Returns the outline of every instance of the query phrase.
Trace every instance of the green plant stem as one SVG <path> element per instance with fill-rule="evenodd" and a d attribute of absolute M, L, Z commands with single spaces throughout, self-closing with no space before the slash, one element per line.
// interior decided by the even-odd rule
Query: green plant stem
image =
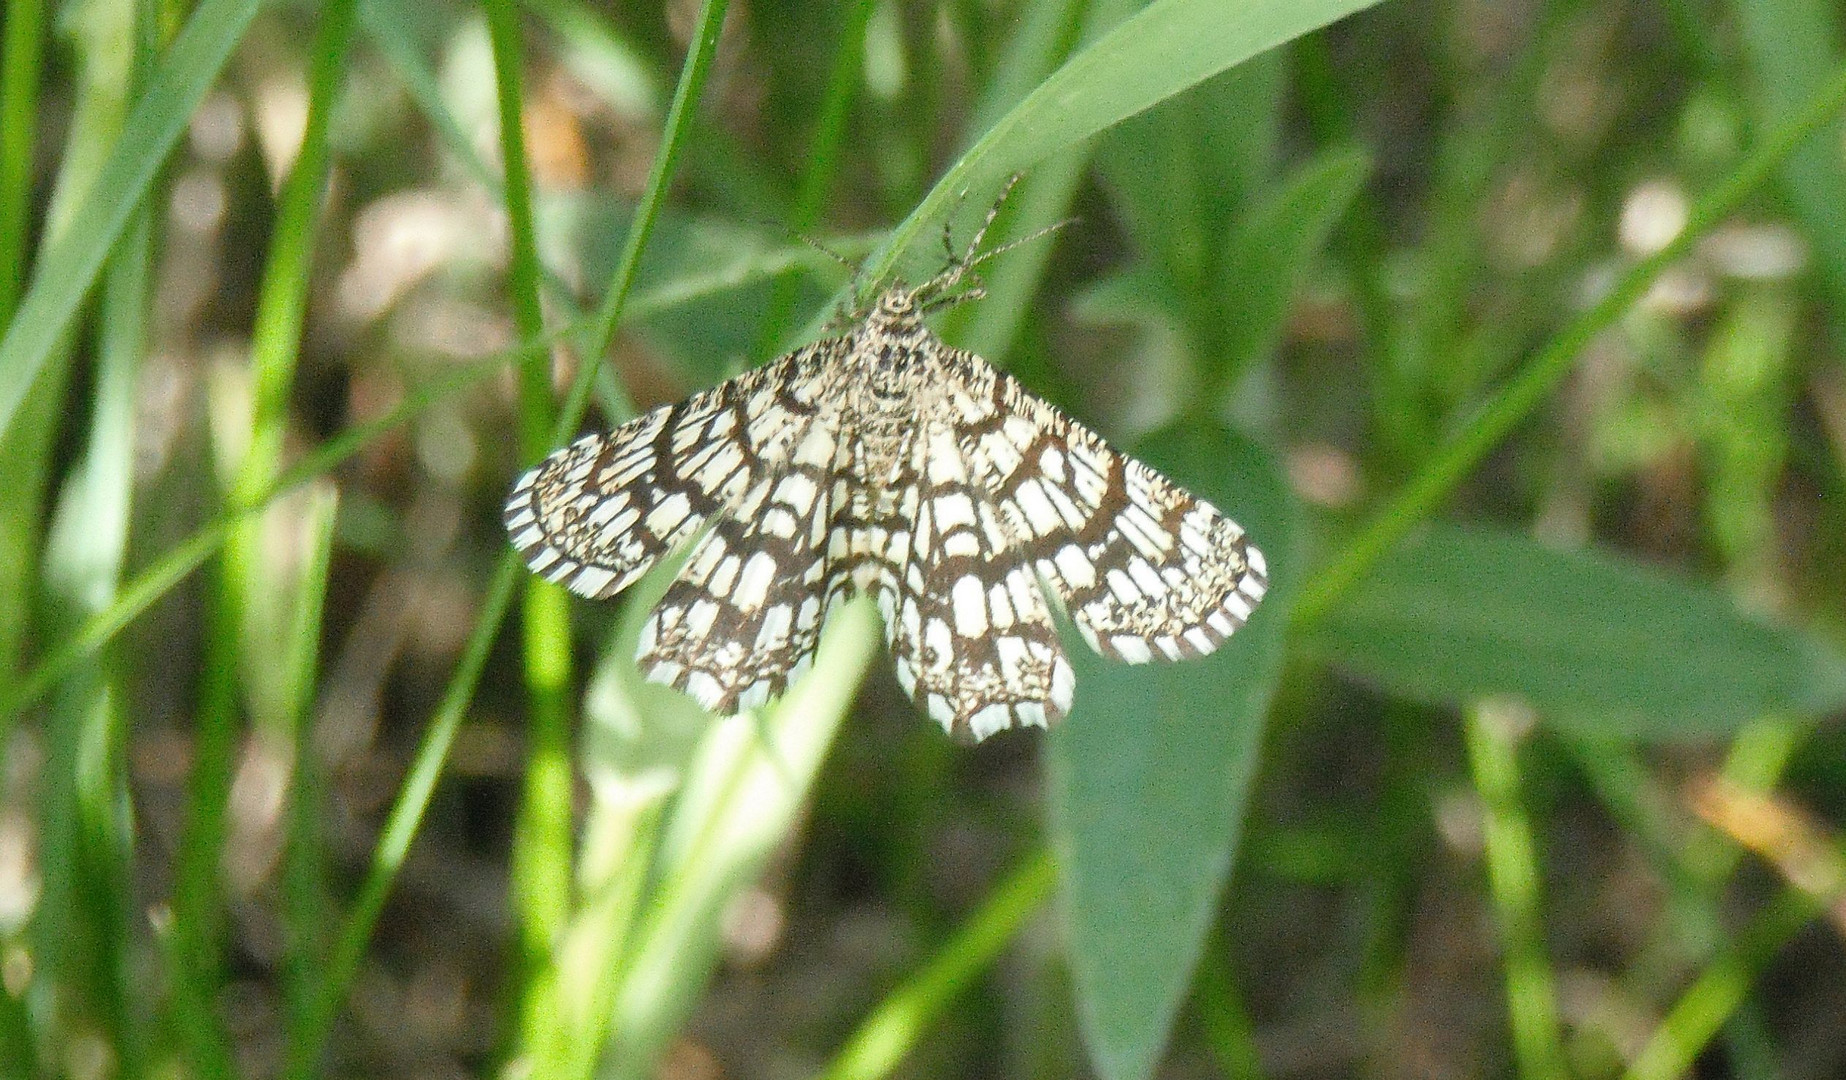
<path fill-rule="evenodd" d="M 544 331 L 540 286 L 542 275 L 538 254 L 531 179 L 523 135 L 522 92 L 523 48 L 518 11 L 509 0 L 487 0 L 485 6 L 493 52 L 503 178 L 500 192 L 510 225 L 511 255 L 508 268 L 508 295 L 516 331 L 521 341 L 537 341 Z M 519 439 L 522 460 L 529 463 L 538 459 L 548 448 L 555 421 L 548 355 L 534 354 L 518 367 Z"/>
<path fill-rule="evenodd" d="M 966 989 L 974 977 L 986 968 L 1032 915 L 1049 900 L 1057 882 L 1057 867 L 1049 851 L 1041 850 L 1033 854 L 990 893 L 982 905 L 924 967 L 884 999 L 878 1008 L 864 1021 L 822 1075 L 823 1080 L 875 1080 L 890 1074 L 952 998 Z"/>
<path fill-rule="evenodd" d="M 1624 1080 L 1674 1080 L 1689 1073 L 1696 1057 L 1745 999 L 1758 974 L 1821 909 L 1824 901 L 1792 887 L 1780 891 L 1751 924 L 1735 937 L 1713 963 L 1705 969 L 1674 1006 L 1624 1074 Z"/>
<path fill-rule="evenodd" d="M 1540 911 L 1540 873 L 1534 836 L 1521 799 L 1514 717 L 1525 710 L 1520 706 L 1485 701 L 1470 708 L 1466 719 L 1466 740 L 1475 787 L 1482 800 L 1485 849 L 1490 886 L 1498 919 L 1505 961 L 1505 977 L 1515 1056 L 1521 1080 L 1565 1080 L 1567 1074 L 1556 1007 L 1555 978 L 1544 948 Z"/>
<path fill-rule="evenodd" d="M 98 970 L 105 1016 L 125 1077 L 138 1074 L 144 1057 L 134 1009 L 140 997 L 135 968 L 133 893 L 134 847 L 129 770 L 129 712 L 123 705 L 113 663 L 98 664 L 100 694 L 82 732 L 76 782 L 83 851 L 101 943 Z M 99 502 L 82 526 L 94 536 L 107 537 L 87 609 L 111 602 L 119 584 L 128 544 L 133 485 L 136 392 L 146 338 L 154 250 L 152 213 L 146 204 L 137 210 L 105 272 L 96 393 L 96 437 L 92 444 L 92 482 L 107 482 L 113 490 L 91 493 Z"/>
<path fill-rule="evenodd" d="M 113 651 L 61 682 L 42 730 L 50 757 L 41 771 L 42 811 L 37 840 L 43 873 L 42 895 L 31 927 L 36 937 L 35 974 L 41 985 L 56 988 L 56 1013 L 40 1021 L 52 1027 L 98 1025 L 129 1076 L 137 1073 L 142 1054 L 134 1023 L 131 891 L 133 853 L 126 760 L 127 723 Z M 64 484 L 46 545 L 44 614 L 48 630 L 64 634 L 81 618 L 109 604 L 119 583 L 129 529 L 134 451 L 135 394 L 145 335 L 151 239 L 149 214 L 137 213 L 105 272 L 103 297 L 97 317 L 98 359 L 89 439 L 81 460 Z"/>
<path fill-rule="evenodd" d="M 1694 206 L 1683 229 L 1665 247 L 1634 265 L 1606 294 L 1562 331 L 1504 385 L 1458 435 L 1432 457 L 1409 483 L 1347 544 L 1327 567 L 1307 579 L 1292 614 L 1297 626 L 1315 623 L 1392 547 L 1441 504 L 1463 479 L 1550 395 L 1598 334 L 1612 326 L 1692 244 L 1732 213 L 1771 176 L 1787 156 L 1827 123 L 1846 101 L 1846 70 L 1842 70 L 1795 115 L 1748 155 L 1741 165 Z"/>
<path fill-rule="evenodd" d="M 37 133 L 38 96 L 43 60 L 43 31 L 46 4 L 41 0 L 11 0 L 7 6 L 3 39 L 0 43 L 0 327 L 10 322 L 24 285 L 28 244 L 27 225 L 32 193 L 33 155 Z"/>
<path fill-rule="evenodd" d="M 1662 923 L 1631 969 L 1643 971 L 1682 966 L 1688 954 L 1700 963 L 1727 963 L 1714 955 L 1726 938 L 1723 897 L 1743 849 L 1715 830 L 1685 831 L 1675 794 L 1657 780 L 1634 746 L 1617 740 L 1578 737 L 1566 739 L 1577 765 L 1589 779 L 1612 819 L 1635 842 L 1671 893 L 1670 918 Z M 1786 761 L 1794 724 L 1772 718 L 1755 721 L 1738 736 L 1723 774 L 1727 782 L 1752 792 L 1767 792 Z M 1759 1041 L 1764 1019 L 1755 1003 L 1740 995 L 1721 1022 L 1727 1026 L 1726 1039 L 1742 1078 L 1776 1076 L 1774 1068 L 1749 1068 L 1749 1059 L 1761 1056 L 1747 1047 Z"/>
<path fill-rule="evenodd" d="M 196 1015 L 210 1015 L 209 1001 L 222 979 L 220 869 L 226 833 L 225 817 L 236 731 L 248 603 L 264 587 L 258 518 L 241 517 L 228 530 L 209 606 L 186 824 L 174 886 L 173 911 L 177 953 L 186 965 L 176 982 L 180 993 L 200 998 Z M 334 101 L 345 74 L 344 59 L 351 36 L 356 0 L 331 0 L 325 5 L 314 45 L 308 114 L 299 155 L 284 186 L 261 289 L 252 340 L 251 437 L 230 488 L 230 505 L 250 505 L 271 487 L 280 467 L 305 309 L 314 235 L 328 167 L 327 129 Z"/>
<path fill-rule="evenodd" d="M 74 354 L 69 335 L 62 330 L 48 340 L 48 352 L 34 377 L 26 385 L 12 424 L 0 432 L 0 474 L 7 478 L 0 490 L 0 683 L 12 680 L 31 634 L 32 602 L 41 570 L 45 496 L 56 456 L 53 448 L 67 411 L 66 394 Z M 125 131 L 123 117 L 133 93 L 132 11 L 124 8 L 99 12 L 99 17 L 81 21 L 72 35 L 75 94 L 36 257 L 40 266 L 83 225 L 74 211 L 97 186 L 103 156 Z M 6 59 L 20 69 L 20 94 L 35 95 L 36 66 L 44 60 L 15 54 Z M 0 324 L 11 336 L 31 315 L 27 305 L 10 311 Z M 31 203 L 30 157 L 16 164 L 27 171 L 19 197 Z M 0 749 L 11 744 L 6 729 L 0 724 Z M 15 374 L 0 361 L 0 383 Z M 42 16 L 28 11 L 21 16 L 29 23 Z M 25 244 L 26 235 L 5 238 Z M 29 209 L 19 210 L 29 220 Z"/>
<path fill-rule="evenodd" d="M 515 923 L 513 993 L 519 1014 L 514 1027 L 526 1045 L 541 1042 L 560 1024 L 552 957 L 568 919 L 571 885 L 572 776 L 570 751 L 572 650 L 567 596 L 562 588 L 535 576 L 525 579 L 522 601 L 524 672 L 528 707 L 526 772 L 516 821 L 510 871 Z M 519 13 L 510 0 L 487 0 L 486 9 L 496 80 L 504 202 L 510 223 L 511 247 L 507 288 L 519 339 L 540 340 L 544 331 L 540 289 L 542 279 L 534 221 L 532 185 L 523 134 L 522 45 Z M 518 368 L 518 415 L 522 463 L 532 464 L 548 450 L 556 421 L 548 354 L 535 354 Z"/>
<path fill-rule="evenodd" d="M 312 1074 L 312 1059 L 301 1037 L 321 990 L 320 959 L 325 953 L 327 888 L 322 872 L 324 853 L 319 826 L 324 803 L 322 778 L 315 759 L 310 719 L 319 665 L 319 649 L 338 505 L 337 488 L 319 483 L 309 492 L 303 527 L 309 537 L 308 554 L 296 593 L 296 604 L 284 649 L 286 659 L 285 692 L 281 705 L 293 722 L 292 743 L 287 749 L 292 763 L 286 846 L 283 856 L 280 906 L 286 947 L 283 976 L 286 1034 L 286 1074 L 296 1080 L 307 1080 Z"/>

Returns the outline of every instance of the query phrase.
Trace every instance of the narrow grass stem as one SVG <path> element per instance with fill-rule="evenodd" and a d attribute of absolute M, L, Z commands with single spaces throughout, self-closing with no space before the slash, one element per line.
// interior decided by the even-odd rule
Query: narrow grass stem
<path fill-rule="evenodd" d="M 43 870 L 38 912 L 32 922 L 35 980 L 57 990 L 53 1024 L 99 1027 L 128 1075 L 138 1073 L 142 1057 L 136 1022 L 131 889 L 134 853 L 127 768 L 128 716 L 114 651 L 62 681 L 42 729 L 48 757 L 39 773 L 41 819 L 37 831 L 38 857 Z M 119 584 L 131 517 L 136 388 L 145 342 L 152 245 L 149 214 L 137 213 L 105 272 L 98 318 L 98 353 L 93 406 L 86 445 L 78 465 L 65 480 L 47 541 L 44 563 L 45 621 L 57 633 L 109 603 Z M 112 44 L 132 28 L 117 23 L 96 35 Z"/>
<path fill-rule="evenodd" d="M 982 905 L 917 973 L 887 996 L 874 1012 L 862 1023 L 821 1076 L 822 1080 L 878 1080 L 891 1074 L 950 1000 L 965 990 L 976 975 L 987 967 L 1030 917 L 1045 905 L 1057 884 L 1057 866 L 1049 851 L 1041 850 L 1031 855 L 988 895 Z"/>
<path fill-rule="evenodd" d="M 283 854 L 281 900 L 283 934 L 287 944 L 283 976 L 288 1075 L 298 1080 L 307 1080 L 313 1070 L 301 1034 L 318 1001 L 321 978 L 319 960 L 324 953 L 327 919 L 325 880 L 321 877 L 325 852 L 320 833 L 323 785 L 313 750 L 313 727 L 310 722 L 320 661 L 320 642 L 338 508 L 338 491 L 329 484 L 317 484 L 310 492 L 303 522 L 309 545 L 282 654 L 286 658 L 285 689 L 281 705 L 290 721 L 289 744 L 272 748 L 287 755 L 291 765 L 286 849 Z"/>
<path fill-rule="evenodd" d="M 174 887 L 173 912 L 177 953 L 187 964 L 179 979 L 180 993 L 212 997 L 222 977 L 220 874 L 226 827 L 226 815 L 250 598 L 264 587 L 257 517 L 240 517 L 228 530 L 209 604 L 200 703 L 197 712 L 185 832 Z M 248 505 L 269 489 L 280 467 L 287 430 L 316 229 L 329 159 L 326 131 L 344 73 L 357 0 L 331 0 L 324 9 L 314 45 L 307 120 L 298 156 L 282 191 L 275 230 L 272 234 L 252 340 L 252 395 L 249 442 L 231 486 L 231 505 Z M 195 1015 L 211 1015 L 210 1005 L 202 1005 Z"/>
<path fill-rule="evenodd" d="M 1783 889 L 1701 974 L 1678 1000 L 1624 1074 L 1624 1080 L 1672 1080 L 1690 1073 L 1695 1059 L 1745 999 L 1749 989 L 1766 965 L 1822 910 L 1826 900 L 1793 888 Z"/>
<path fill-rule="evenodd" d="M 1465 734 L 1475 788 L 1482 801 L 1484 837 L 1489 883 L 1500 929 L 1515 1060 L 1521 1080 L 1567 1080 L 1557 1008 L 1554 975 L 1544 948 L 1540 910 L 1540 868 L 1531 824 L 1521 800 L 1516 730 L 1527 713 L 1523 706 L 1497 700 L 1477 704 L 1467 711 Z"/>
<path fill-rule="evenodd" d="M 27 220 L 30 205 L 38 111 L 38 92 L 43 63 L 43 31 L 47 4 L 42 0 L 12 0 L 7 7 L 3 38 L 0 42 L 0 327 L 9 323 L 24 285 L 28 244 Z"/>
<path fill-rule="evenodd" d="M 543 1042 L 560 1023 L 552 956 L 568 919 L 571 887 L 572 776 L 570 752 L 572 649 L 567 597 L 560 587 L 533 576 L 525 581 L 522 606 L 524 669 L 528 707 L 526 772 L 516 821 L 510 873 L 515 922 L 513 990 L 519 1017 L 513 1026 L 525 1043 Z M 488 0 L 485 8 L 493 52 L 503 177 L 502 194 L 510 225 L 511 251 L 507 280 L 515 328 L 523 341 L 542 337 L 541 272 L 534 219 L 533 192 L 523 130 L 523 51 L 519 12 L 510 0 Z M 534 354 L 519 366 L 517 411 L 522 463 L 533 463 L 546 452 L 556 420 L 548 354 Z"/>

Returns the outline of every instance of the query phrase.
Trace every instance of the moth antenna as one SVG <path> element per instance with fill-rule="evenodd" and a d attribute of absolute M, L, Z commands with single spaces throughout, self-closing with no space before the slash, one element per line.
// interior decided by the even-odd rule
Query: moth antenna
<path fill-rule="evenodd" d="M 859 267 L 857 262 L 846 257 L 833 250 L 812 237 L 789 228 L 788 234 L 795 239 L 829 257 L 849 271 L 856 273 Z"/>
<path fill-rule="evenodd" d="M 1037 240 L 1075 222 L 1077 218 L 1069 217 L 987 251 L 977 253 L 979 246 L 1021 178 L 1021 173 L 1010 177 L 971 240 L 966 252 L 956 253 L 948 238 L 948 227 L 945 222 L 945 246 L 949 252 L 949 262 L 945 270 L 916 290 L 919 306 L 925 313 L 970 300 L 982 299 L 987 293 L 974 272 L 981 264 L 1017 247 Z M 954 290 L 966 279 L 973 283 L 959 292 Z"/>
<path fill-rule="evenodd" d="M 981 264 L 997 256 L 1020 246 L 1037 240 L 1047 235 L 1079 221 L 1074 215 L 1034 231 L 1026 236 L 1015 239 L 974 257 L 966 263 L 966 269 L 970 271 Z"/>
<path fill-rule="evenodd" d="M 783 222 L 765 219 L 758 222 L 760 226 L 777 230 L 787 238 L 801 243 L 825 255 L 851 272 L 856 273 L 859 267 L 859 263 L 840 254 L 811 236 Z"/>
<path fill-rule="evenodd" d="M 984 299 L 987 294 L 985 286 L 978 278 L 970 276 L 968 285 L 959 292 L 949 293 L 938 292 L 918 300 L 918 308 L 921 313 L 926 314 L 962 303 Z"/>
<path fill-rule="evenodd" d="M 958 260 L 966 266 L 968 260 L 979 248 L 987 233 L 1022 178 L 1023 174 L 1016 172 L 1009 177 L 981 224 L 972 237 L 965 254 Z"/>

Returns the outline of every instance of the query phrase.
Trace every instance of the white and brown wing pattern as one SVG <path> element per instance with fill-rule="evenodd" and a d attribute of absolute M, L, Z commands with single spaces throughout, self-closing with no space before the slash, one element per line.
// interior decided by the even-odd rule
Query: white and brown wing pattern
<path fill-rule="evenodd" d="M 791 449 L 809 428 L 823 383 L 816 377 L 840 342 L 822 341 L 672 405 L 658 408 L 605 435 L 588 435 L 545 459 L 517 481 L 503 512 L 512 543 L 533 571 L 590 599 L 608 598 L 628 587 L 660 559 L 688 541 L 713 519 L 737 507 L 766 480 L 780 472 Z"/>
<path fill-rule="evenodd" d="M 964 390 L 952 398 L 972 478 L 1002 514 L 1023 556 L 1059 596 L 1084 640 L 1100 654 L 1131 663 L 1197 657 L 1211 652 L 1246 621 L 1268 587 L 1264 559 L 1238 525 L 1141 462 L 1109 447 L 1100 437 L 970 353 L 954 351 L 944 357 Z"/>
<path fill-rule="evenodd" d="M 759 470 L 741 496 L 694 546 L 680 572 L 643 625 L 636 660 L 648 679 L 686 691 L 712 712 L 727 714 L 759 706 L 781 693 L 811 662 L 825 613 L 829 570 L 827 558 L 838 430 L 835 404 L 823 393 L 818 422 L 809 423 L 775 468 Z"/>
<path fill-rule="evenodd" d="M 883 602 L 887 637 L 900 685 L 947 731 L 958 738 L 977 740 L 1010 726 L 1049 726 L 1070 710 L 1075 674 L 1064 654 L 1035 574 L 996 507 L 971 483 L 959 446 L 958 430 L 938 416 L 920 417 L 913 477 L 916 492 L 910 556 Z"/>

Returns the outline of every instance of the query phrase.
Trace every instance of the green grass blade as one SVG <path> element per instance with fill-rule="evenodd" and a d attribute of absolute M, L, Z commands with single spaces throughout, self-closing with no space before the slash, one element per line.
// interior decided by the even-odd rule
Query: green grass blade
<path fill-rule="evenodd" d="M 201 0 L 149 79 L 116 144 L 74 215 L 71 229 L 46 251 L 0 344 L 0 439 L 12 428 L 28 390 L 55 353 L 59 339 L 71 325 L 78 308 L 137 204 L 147 195 L 155 175 L 257 11 L 257 0 Z"/>
<path fill-rule="evenodd" d="M 1567 1075 L 1557 1008 L 1556 978 L 1544 949 L 1538 857 L 1532 826 L 1522 803 L 1517 752 L 1519 726 L 1530 726 L 1527 708 L 1503 698 L 1475 705 L 1467 711 L 1466 740 L 1475 787 L 1483 802 L 1483 828 L 1488 877 L 1504 954 L 1504 974 L 1515 1059 L 1520 1080 L 1566 1080 Z"/>
<path fill-rule="evenodd" d="M 1372 4 L 1376 0 L 1253 0 L 1229 14 L 1220 0 L 1156 0 L 1068 60 L 990 127 L 941 179 L 893 235 L 884 253 L 867 268 L 869 280 L 883 280 L 925 229 L 941 222 L 967 191 L 992 191 L 1002 180 L 1252 56 Z"/>
<path fill-rule="evenodd" d="M 309 1030 L 308 1046 L 322 1047 L 358 968 L 380 913 L 431 797 L 464 712 L 468 707 L 523 568 L 510 550 L 502 559 L 458 665 L 414 759 L 410 773 L 392 809 L 358 899 L 337 940 L 321 1003 Z M 586 410 L 595 369 L 619 324 L 647 237 L 655 225 L 697 101 L 713 61 L 726 7 L 726 0 L 708 0 L 701 10 L 694 38 L 669 113 L 664 137 L 609 292 L 588 334 L 590 349 L 553 432 L 554 445 L 573 431 Z"/>
<path fill-rule="evenodd" d="M 1821 911 L 1826 901 L 1792 888 L 1779 893 L 1743 931 L 1734 936 L 1721 956 L 1700 975 L 1676 1003 L 1622 1076 L 1624 1080 L 1673 1080 L 1688 1074 L 1701 1051 L 1745 998 L 1749 988 L 1778 953 Z"/>
<path fill-rule="evenodd" d="M 865 1019 L 821 1075 L 821 1080 L 878 1080 L 891 1075 L 953 998 L 966 991 L 1035 913 L 1050 900 L 1057 881 L 1057 867 L 1048 851 L 1036 852 L 989 893 L 981 905 L 931 959 L 893 991 Z"/>
<path fill-rule="evenodd" d="M 284 942 L 282 988 L 285 1010 L 286 1074 L 295 1080 L 304 1080 L 313 1075 L 311 1050 L 304 1038 L 322 989 L 321 963 L 328 946 L 330 894 L 324 875 L 326 853 L 322 839 L 325 782 L 315 758 L 311 713 L 315 700 L 321 634 L 338 509 L 338 490 L 319 482 L 308 490 L 302 528 L 308 537 L 307 551 L 297 585 L 295 610 L 284 648 L 286 692 L 281 704 L 293 722 L 286 850 L 283 854 L 281 912 Z"/>
<path fill-rule="evenodd" d="M 526 770 L 514 829 L 510 889 L 515 917 L 515 960 L 510 997 L 517 1002 L 516 1035 L 527 1046 L 548 1044 L 565 1020 L 557 1002 L 553 955 L 570 913 L 573 782 L 570 739 L 572 716 L 572 646 L 567 593 L 559 586 L 533 576 L 525 581 L 522 606 L 524 673 L 528 709 Z M 509 0 L 487 0 L 486 11 L 496 81 L 503 192 L 512 238 L 507 284 L 515 328 L 521 340 L 538 340 L 544 331 L 540 292 L 542 276 L 534 218 L 532 185 L 525 147 L 522 88 L 524 53 L 518 12 Z M 549 354 L 530 357 L 519 367 L 517 408 L 522 463 L 532 464 L 549 449 L 556 420 Z"/>
<path fill-rule="evenodd" d="M 12 678 L 30 627 L 30 602 L 37 586 L 46 488 L 54 461 L 54 442 L 66 411 L 65 393 L 70 377 L 70 336 L 61 334 L 53 341 L 51 357 L 28 387 L 13 424 L 0 433 L 0 473 L 9 479 L 0 489 L 0 681 Z M 84 21 L 74 40 L 80 77 L 40 243 L 40 258 L 70 235 L 77 205 L 95 188 L 102 159 L 121 136 L 135 58 L 130 11 L 124 9 Z M 37 73 L 24 57 L 11 57 L 8 62 L 20 65 L 21 94 L 32 94 Z M 23 233 L 6 241 L 24 244 L 27 238 Z M 36 16 L 26 11 L 21 17 L 28 25 Z M 9 308 L 8 315 L 26 316 Z M 18 166 L 29 169 L 29 158 Z"/>
<path fill-rule="evenodd" d="M 227 532 L 208 610 L 186 823 L 173 894 L 173 929 L 178 953 L 188 965 L 176 983 L 179 992 L 196 998 L 193 1015 L 207 1015 L 223 975 L 220 937 L 223 928 L 221 867 L 226 836 L 226 813 L 242 689 L 249 677 L 267 669 L 247 661 L 274 644 L 254 639 L 258 624 L 251 620 L 253 602 L 272 594 L 261 550 L 260 518 L 238 518 Z M 316 228 L 328 170 L 327 134 L 330 115 L 343 80 L 356 0 L 331 0 L 324 8 L 314 46 L 307 119 L 299 152 L 281 193 L 278 217 L 270 240 L 251 343 L 251 402 L 248 439 L 230 486 L 230 506 L 251 505 L 270 489 L 280 469 L 289 422 Z M 263 706 L 253 719 L 270 736 L 287 722 L 274 714 L 274 687 L 264 684 L 248 700 Z"/>
<path fill-rule="evenodd" d="M 38 114 L 38 93 L 43 62 L 43 35 L 47 4 L 41 0 L 15 0 L 7 5 L 3 40 L 0 40 L 0 327 L 10 322 L 25 281 L 28 246 L 28 226 Z"/>
<path fill-rule="evenodd" d="M 129 715 L 115 658 L 112 654 L 61 683 L 42 732 L 49 756 L 43 767 L 36 856 L 45 876 L 32 927 L 37 942 L 33 978 L 48 1008 L 37 1017 L 41 1030 L 56 1039 L 87 1031 L 106 1039 L 123 1071 L 136 1073 L 142 1059 L 137 1020 L 132 926 L 133 836 L 127 761 Z M 151 214 L 137 206 L 104 272 L 95 343 L 97 362 L 87 443 L 64 485 L 48 536 L 44 564 L 45 630 L 55 637 L 111 602 L 119 585 L 128 539 L 133 483 L 137 378 L 146 344 L 152 253 Z M 76 39 L 82 61 L 82 87 L 54 195 L 47 243 L 68 232 L 68 209 L 94 182 L 99 149 L 119 136 L 127 101 L 150 58 L 132 6 L 125 5 L 85 20 Z M 30 537 L 39 519 L 39 494 L 59 423 L 64 377 L 62 364 L 34 384 L 20 422 L 0 442 L 10 483 L 1 513 L 18 516 L 7 525 L 14 538 Z M 0 590 L 14 589 L 21 612 L 37 568 L 35 550 L 9 562 Z M 32 1051 L 11 1046 L 23 1064 Z M 14 661 L 8 644 L 0 671 Z"/>
<path fill-rule="evenodd" d="M 301 1033 L 319 995 L 321 958 L 326 954 L 329 894 L 323 875 L 325 851 L 321 839 L 324 782 L 314 757 L 313 727 L 310 722 L 320 661 L 320 642 L 338 510 L 338 490 L 323 481 L 307 489 L 301 527 L 307 538 L 306 551 L 295 587 L 295 608 L 282 650 L 284 691 L 279 706 L 292 724 L 288 745 L 272 748 L 291 762 L 286 847 L 283 853 L 281 911 L 285 951 L 282 963 L 288 1067 L 292 1076 L 301 1077 L 308 1071 Z"/>
<path fill-rule="evenodd" d="M 39 846 L 46 877 L 34 928 L 40 938 L 36 975 L 57 990 L 58 1025 L 67 1030 L 100 1029 L 130 1073 L 140 1060 L 131 930 L 132 839 L 127 766 L 128 722 L 113 654 L 64 681 L 55 697 L 46 729 L 49 745 Z M 59 635 L 115 599 L 127 545 L 133 487 L 135 396 L 144 343 L 152 245 L 148 214 L 137 213 L 105 273 L 93 418 L 82 459 L 67 481 L 50 530 L 45 567 L 49 631 Z"/>

